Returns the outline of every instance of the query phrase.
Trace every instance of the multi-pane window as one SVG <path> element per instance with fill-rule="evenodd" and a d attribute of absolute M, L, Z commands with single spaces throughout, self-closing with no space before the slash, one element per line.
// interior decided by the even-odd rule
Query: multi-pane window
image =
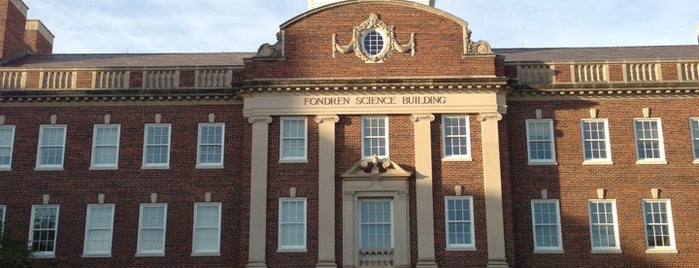
<path fill-rule="evenodd" d="M 220 253 L 220 241 L 221 219 L 221 203 L 196 203 L 194 206 L 194 221 L 192 249 L 192 254 L 198 254 L 215 255 Z"/>
<path fill-rule="evenodd" d="M 40 128 L 38 148 L 37 159 L 37 169 L 62 169 L 63 167 L 65 146 L 66 134 L 66 125 L 42 125 Z"/>
<path fill-rule="evenodd" d="M 467 197 L 454 196 L 445 198 L 446 230 L 447 249 L 475 249 L 474 229 L 473 218 L 473 210 L 472 197 Z"/>
<path fill-rule="evenodd" d="M 608 123 L 606 119 L 583 119 L 581 122 L 583 149 L 583 158 L 585 163 L 610 163 L 611 161 L 610 139 L 609 138 Z"/>
<path fill-rule="evenodd" d="M 388 117 L 384 116 L 372 117 L 362 117 L 362 158 L 369 158 L 375 156 L 382 158 L 388 157 L 389 153 L 388 128 Z"/>
<path fill-rule="evenodd" d="M 11 168 L 13 149 L 14 137 L 15 127 L 10 125 L 0 125 L 0 170 L 10 170 Z"/>
<path fill-rule="evenodd" d="M 279 226 L 278 235 L 279 239 L 278 246 L 279 251 L 306 251 L 306 219 L 306 198 L 281 198 L 279 201 Z"/>
<path fill-rule="evenodd" d="M 2 237 L 4 231 L 5 215 L 6 210 L 6 206 L 2 205 L 0 205 L 0 237 Z"/>
<path fill-rule="evenodd" d="M 281 117 L 280 136 L 280 161 L 305 161 L 307 158 L 307 118 L 303 117 Z"/>
<path fill-rule="evenodd" d="M 693 152 L 694 160 L 695 163 L 699 163 L 699 118 L 690 118 L 690 128 L 692 143 Z"/>
<path fill-rule="evenodd" d="M 197 167 L 223 167 L 224 134 L 224 123 L 201 123 L 199 126 L 198 140 L 197 161 Z"/>
<path fill-rule="evenodd" d="M 111 253 L 113 232 L 114 204 L 91 204 L 87 206 L 87 211 L 85 233 L 83 256 L 110 256 Z"/>
<path fill-rule="evenodd" d="M 661 122 L 659 118 L 645 118 L 641 119 L 634 119 L 634 126 L 636 143 L 637 159 L 640 161 L 659 161 L 664 162 L 665 160 L 664 148 Z"/>
<path fill-rule="evenodd" d="M 531 165 L 542 164 L 544 165 L 549 164 L 555 164 L 555 150 L 553 126 L 553 119 L 528 119 L 526 122 L 527 144 L 529 164 Z"/>
<path fill-rule="evenodd" d="M 59 205 L 32 205 L 32 211 L 29 234 L 29 241 L 30 249 L 33 251 L 35 256 L 42 257 L 51 257 L 55 256 L 55 251 L 59 210 Z"/>
<path fill-rule="evenodd" d="M 393 248 L 393 233 L 391 200 L 376 200 L 368 199 L 366 200 L 360 200 L 360 247 L 363 249 L 384 249 Z"/>
<path fill-rule="evenodd" d="M 471 158 L 470 149 L 469 120 L 469 116 L 442 116 L 443 147 L 444 149 L 443 156 L 446 158 Z"/>
<path fill-rule="evenodd" d="M 167 208 L 167 204 L 160 204 L 151 203 L 147 204 L 141 204 L 140 209 L 139 226 L 137 246 L 137 255 L 151 255 L 160 256 L 164 255 L 165 243 Z"/>
<path fill-rule="evenodd" d="M 615 252 L 620 253 L 619 236 L 617 217 L 616 208 L 616 204 L 614 200 L 609 200 L 604 199 L 600 200 L 588 200 L 589 215 L 590 233 L 592 251 L 596 252 L 610 253 Z"/>
<path fill-rule="evenodd" d="M 91 168 L 117 168 L 118 164 L 119 143 L 120 133 L 120 125 L 116 124 L 101 124 L 99 125 L 95 125 L 93 129 L 93 140 L 92 151 Z"/>
<path fill-rule="evenodd" d="M 143 167 L 169 168 L 171 127 L 170 124 L 148 124 L 145 126 L 143 158 Z"/>
<path fill-rule="evenodd" d="M 652 199 L 654 200 L 642 200 L 644 218 L 646 241 L 647 249 L 652 251 L 655 250 L 669 250 L 673 251 L 675 249 L 674 232 L 670 202 L 669 200 Z"/>
<path fill-rule="evenodd" d="M 562 246 L 561 227 L 559 208 L 559 200 L 555 199 L 547 199 L 543 200 L 531 200 L 534 247 L 534 252 L 562 252 L 563 250 Z"/>

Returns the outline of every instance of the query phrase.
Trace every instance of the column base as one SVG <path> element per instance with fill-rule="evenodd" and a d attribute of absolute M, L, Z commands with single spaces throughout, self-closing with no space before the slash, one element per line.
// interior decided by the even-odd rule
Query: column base
<path fill-rule="evenodd" d="M 438 266 L 435 260 L 419 260 L 416 266 L 418 268 L 438 268 Z"/>
<path fill-rule="evenodd" d="M 491 268 L 509 268 L 509 266 L 506 260 L 489 260 L 486 267 Z"/>
<path fill-rule="evenodd" d="M 248 268 L 267 268 L 267 266 L 265 262 L 250 262 L 245 266 Z"/>
<path fill-rule="evenodd" d="M 316 264 L 316 268 L 331 268 L 329 267 L 337 268 L 337 263 L 336 265 L 335 261 L 320 261 Z"/>

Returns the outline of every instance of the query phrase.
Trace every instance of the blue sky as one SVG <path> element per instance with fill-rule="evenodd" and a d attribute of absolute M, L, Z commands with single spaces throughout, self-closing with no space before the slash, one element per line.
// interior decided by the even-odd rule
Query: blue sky
<path fill-rule="evenodd" d="M 22 0 L 30 7 L 28 17 L 42 20 L 56 37 L 54 44 L 54 53 L 152 53 L 175 52 L 255 52 L 261 43 L 273 43 L 280 24 L 308 9 L 307 0 Z M 697 44 L 696 26 L 699 21 L 699 4 L 694 0 L 453 0 L 437 0 L 436 7 L 466 20 L 475 40 L 486 40 L 495 48 L 541 47 L 581 47 Z"/>

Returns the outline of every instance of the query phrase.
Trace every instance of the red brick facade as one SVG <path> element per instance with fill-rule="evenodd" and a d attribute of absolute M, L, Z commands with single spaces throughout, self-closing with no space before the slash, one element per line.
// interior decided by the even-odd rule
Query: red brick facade
<path fill-rule="evenodd" d="M 577 70 L 590 61 L 576 62 L 573 53 L 553 54 L 551 62 L 543 62 L 509 49 L 476 51 L 465 22 L 434 8 L 398 1 L 352 1 L 312 10 L 281 25 L 281 55 L 251 55 L 233 64 L 208 63 L 198 66 L 174 54 L 160 66 L 131 65 L 127 54 L 117 61 L 71 62 L 59 67 L 42 65 L 61 61 L 61 55 L 30 55 L 0 69 L 0 74 L 22 73 L 21 84 L 0 83 L 0 126 L 15 126 L 11 170 L 0 170 L 0 206 L 5 205 L 5 230 L 13 239 L 26 240 L 29 232 L 32 205 L 41 205 L 44 194 L 50 197 L 48 204 L 60 206 L 54 258 L 47 259 L 60 267 L 255 267 L 255 245 L 262 243 L 264 264 L 268 267 L 316 267 L 323 249 L 322 226 L 335 229 L 333 261 L 339 268 L 348 263 L 345 247 L 354 237 L 343 237 L 343 230 L 357 226 L 358 218 L 348 227 L 343 212 L 348 202 L 345 173 L 362 159 L 362 115 L 387 116 L 390 160 L 411 174 L 407 179 L 407 236 L 407 250 L 408 268 L 424 263 L 447 267 L 496 267 L 500 260 L 512 267 L 689 267 L 699 262 L 696 244 L 698 231 L 696 176 L 689 118 L 699 117 L 698 79 L 687 79 L 686 68 L 696 68 L 697 57 L 647 58 L 658 75 L 643 81 L 631 81 L 624 58 L 597 63 L 604 72 L 597 81 L 579 81 Z M 369 19 L 372 12 L 395 31 L 395 41 L 406 45 L 414 33 L 417 50 L 403 53 L 395 50 L 380 63 L 367 63 L 354 53 L 333 52 L 333 33 L 341 47 L 350 43 L 353 29 Z M 621 253 L 606 254 L 592 253 L 587 200 L 598 199 L 598 189 L 604 189 L 606 199 L 616 199 Z M 676 253 L 647 253 L 642 200 L 652 199 L 651 189 L 659 189 L 659 199 L 671 199 Z M 541 189 L 559 201 L 563 253 L 534 253 L 531 200 L 541 198 Z M 157 203 L 167 203 L 167 223 L 164 256 L 138 257 L 139 204 L 150 203 L 152 194 L 157 192 Z M 87 204 L 96 204 L 101 193 L 105 204 L 115 204 L 111 255 L 97 258 L 83 256 Z M 212 202 L 221 202 L 220 253 L 209 256 L 192 256 L 194 204 L 204 202 L 208 192 Z M 448 248 L 444 198 L 454 196 L 459 185 L 463 196 L 473 197 L 474 248 L 455 250 Z M 289 197 L 294 187 L 296 197 L 306 198 L 306 248 L 293 253 L 279 251 L 279 199 Z M 637 164 L 633 119 L 642 117 L 646 107 L 650 118 L 661 118 L 666 164 Z M 597 118 L 607 118 L 613 165 L 584 165 L 580 120 L 590 118 L 592 108 Z M 538 109 L 542 119 L 553 119 L 556 165 L 529 165 L 525 119 L 536 119 Z M 54 114 L 58 125 L 67 125 L 64 162 L 61 170 L 36 171 L 40 126 L 49 125 Z M 94 125 L 104 123 L 107 114 L 111 124 L 120 124 L 118 170 L 91 170 Z M 197 168 L 198 123 L 225 123 L 223 168 Z M 351 105 L 307 105 L 302 98 L 347 97 L 442 97 L 450 100 L 465 96 L 463 102 L 428 105 Z M 145 124 L 171 124 L 169 169 L 143 169 Z M 282 117 L 306 118 L 306 160 L 292 163 L 280 161 Z M 450 115 L 468 116 L 470 159 L 446 160 L 443 117 Z M 431 202 L 434 257 L 421 250 L 423 216 L 417 211 L 421 204 Z M 316 120 L 321 116 L 338 116 L 334 128 L 334 160 L 322 152 L 324 129 Z M 1 28 L 3 59 L 25 43 L 17 43 L 15 24 Z M 322 199 L 321 173 L 328 158 L 333 165 L 334 199 Z M 115 72 L 116 68 L 124 81 L 122 86 L 95 88 L 97 72 Z M 46 87 L 49 72 L 70 72 L 70 88 Z M 523 68 L 543 67 L 549 82 L 528 84 Z M 0 1 L 0 18 L 24 25 L 10 1 Z M 254 142 L 260 140 L 260 129 L 267 131 L 267 159 L 256 159 Z M 430 175 L 431 200 L 424 200 L 421 181 L 424 172 Z M 385 178 L 378 174 L 373 180 L 378 197 L 392 196 L 380 187 Z M 425 172 L 419 149 L 430 148 L 430 170 Z M 435 117 L 428 128 L 420 129 L 415 116 Z M 328 223 L 321 207 L 330 202 L 335 207 Z M 266 225 L 251 223 L 260 212 L 262 206 Z M 265 180 L 266 192 L 254 192 L 260 177 Z M 40 35 L 26 34 L 27 42 L 41 44 Z M 600 57 L 617 57 L 618 52 L 599 49 Z M 255 230 L 263 230 L 264 242 L 250 238 Z M 429 141 L 420 143 L 421 129 L 429 133 Z M 257 194 L 264 194 L 264 204 L 253 203 Z M 494 200 L 502 202 L 497 208 L 487 206 Z M 258 176 L 258 166 L 264 166 L 265 176 Z M 177 80 L 173 87 L 156 87 Z M 491 167 L 498 165 L 500 172 L 494 176 Z M 176 76 L 157 76 L 160 71 Z M 225 76 L 224 83 L 211 82 Z"/>

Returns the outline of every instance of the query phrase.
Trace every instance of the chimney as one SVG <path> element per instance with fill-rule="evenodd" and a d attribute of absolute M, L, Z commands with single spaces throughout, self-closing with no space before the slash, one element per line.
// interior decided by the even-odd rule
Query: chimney
<path fill-rule="evenodd" d="M 54 36 L 43 23 L 39 20 L 35 20 L 31 19 L 26 21 L 25 36 L 25 41 L 29 48 L 32 54 L 51 54 L 53 45 Z"/>
<path fill-rule="evenodd" d="M 699 42 L 699 22 L 696 26 L 697 41 Z"/>
<path fill-rule="evenodd" d="M 27 54 L 27 47 L 24 41 L 26 19 L 28 8 L 21 0 L 0 0 L 0 65 L 21 57 Z"/>

